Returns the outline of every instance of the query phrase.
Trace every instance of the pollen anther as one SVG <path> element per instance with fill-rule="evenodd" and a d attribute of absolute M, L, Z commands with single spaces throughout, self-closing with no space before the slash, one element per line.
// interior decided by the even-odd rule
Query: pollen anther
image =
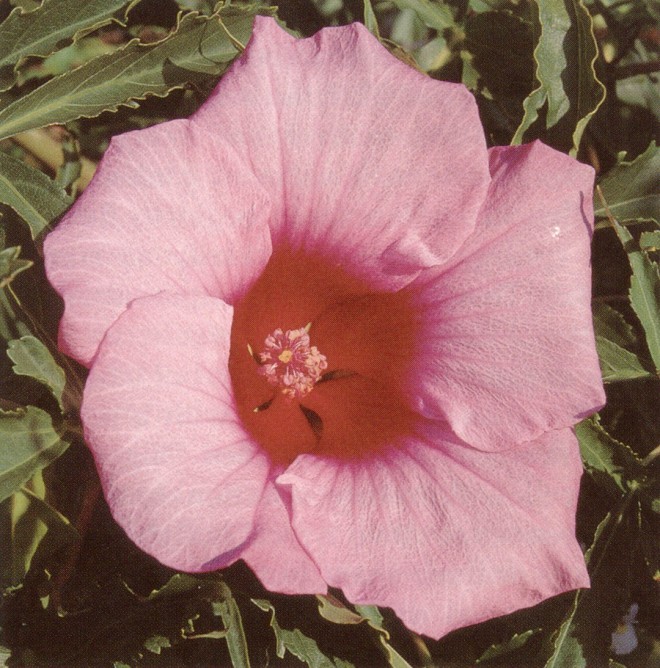
<path fill-rule="evenodd" d="M 265 349 L 257 356 L 261 365 L 256 372 L 265 377 L 269 384 L 279 388 L 284 395 L 292 399 L 300 399 L 310 392 L 328 366 L 326 357 L 319 352 L 316 346 L 310 346 L 309 327 L 304 327 L 297 329 L 284 331 L 278 328 L 266 338 L 264 343 Z"/>

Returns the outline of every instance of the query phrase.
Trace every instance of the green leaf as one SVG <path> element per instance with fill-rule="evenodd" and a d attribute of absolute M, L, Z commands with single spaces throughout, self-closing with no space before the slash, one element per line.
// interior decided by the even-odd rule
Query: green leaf
<path fill-rule="evenodd" d="M 359 624 L 365 621 L 364 617 L 349 609 L 331 595 L 317 595 L 317 599 L 319 603 L 319 614 L 328 621 L 338 624 Z"/>
<path fill-rule="evenodd" d="M 233 668 L 250 668 L 250 663 L 247 642 L 244 631 L 239 608 L 228 586 L 223 581 L 216 581 L 216 587 L 217 595 L 212 603 L 214 614 L 221 617 L 226 630 L 226 640 Z"/>
<path fill-rule="evenodd" d="M 49 531 L 55 531 L 60 534 L 60 542 L 70 542 L 82 540 L 80 534 L 67 518 L 28 487 L 23 486 L 15 495 L 21 495 L 28 499 L 39 519 L 47 526 Z"/>
<path fill-rule="evenodd" d="M 603 380 L 606 383 L 618 382 L 641 378 L 653 377 L 653 373 L 645 369 L 636 354 L 621 347 L 612 341 L 596 336 L 596 343 Z"/>
<path fill-rule="evenodd" d="M 146 639 L 144 643 L 144 647 L 149 651 L 155 654 L 160 655 L 163 648 L 171 648 L 172 646 L 169 639 L 167 637 L 160 635 L 153 635 Z"/>
<path fill-rule="evenodd" d="M 164 97 L 173 89 L 182 87 L 191 82 L 205 81 L 222 73 L 238 52 L 235 40 L 245 43 L 250 35 L 254 18 L 254 11 L 229 7 L 217 14 L 207 17 L 192 13 L 184 15 L 173 32 L 162 41 L 145 45 L 135 39 L 113 53 L 95 58 L 77 69 L 58 76 L 0 110 L 0 138 L 8 137 L 20 132 L 54 123 L 64 123 L 83 117 L 94 117 L 107 110 L 115 111 L 122 105 L 137 107 L 136 100 L 144 99 L 149 95 Z"/>
<path fill-rule="evenodd" d="M 152 602 L 166 599 L 172 596 L 176 596 L 190 592 L 199 589 L 205 581 L 192 575 L 181 573 L 177 573 L 169 579 L 167 583 L 158 589 L 154 590 L 145 598 L 140 599 L 146 602 Z"/>
<path fill-rule="evenodd" d="M 639 244 L 641 249 L 647 252 L 656 252 L 660 250 L 660 230 L 655 230 L 650 232 L 643 232 L 640 236 Z"/>
<path fill-rule="evenodd" d="M 607 172 L 599 181 L 599 185 L 612 216 L 620 221 L 634 219 L 643 219 L 660 221 L 660 216 L 658 192 L 660 187 L 660 150 L 653 141 L 645 152 L 632 161 L 625 161 L 625 155 L 620 156 L 620 160 L 618 164 Z M 605 218 L 607 214 L 601 198 L 595 192 L 594 197 L 594 210 L 596 217 Z"/>
<path fill-rule="evenodd" d="M 30 228 L 32 237 L 36 239 L 49 225 L 69 207 L 72 201 L 67 195 L 65 191 L 43 173 L 4 153 L 0 152 L 0 203 L 8 205 L 20 216 L 26 221 Z"/>
<path fill-rule="evenodd" d="M 32 261 L 18 258 L 22 249 L 19 245 L 14 247 L 10 247 L 0 251 L 0 289 L 5 287 L 20 273 L 33 265 Z"/>
<path fill-rule="evenodd" d="M 607 339 L 624 348 L 633 348 L 637 343 L 636 337 L 633 328 L 619 311 L 602 302 L 595 302 L 593 305 L 593 318 L 595 335 Z"/>
<path fill-rule="evenodd" d="M 631 285 L 629 294 L 632 307 L 641 323 L 646 335 L 646 342 L 656 369 L 660 373 L 660 274 L 658 265 L 651 261 L 646 253 L 640 250 L 629 231 L 613 219 L 614 230 L 627 253 L 632 270 Z"/>
<path fill-rule="evenodd" d="M 14 66 L 27 56 L 46 56 L 60 48 L 64 40 L 73 40 L 84 32 L 88 32 L 108 23 L 119 9 L 128 4 L 128 0 L 45 0 L 37 10 L 25 12 L 18 8 L 14 9 L 0 26 L 0 91 L 5 90 L 14 83 Z"/>
<path fill-rule="evenodd" d="M 16 491 L 37 472 L 59 457 L 68 448 L 68 443 L 62 440 L 53 427 L 50 415 L 39 408 L 30 406 L 21 410 L 8 412 L 0 410 L 0 501 L 4 500 Z"/>
<path fill-rule="evenodd" d="M 513 635 L 508 641 L 490 646 L 476 661 L 477 664 L 509 654 L 523 647 L 532 636 L 540 632 L 542 629 L 531 629 L 522 633 Z"/>
<path fill-rule="evenodd" d="M 410 9 L 414 10 L 422 22 L 427 26 L 436 30 L 441 33 L 445 30 L 454 26 L 455 24 L 453 16 L 449 6 L 443 3 L 433 2 L 429 0 L 393 0 L 394 4 L 400 9 Z"/>
<path fill-rule="evenodd" d="M 58 366 L 48 349 L 43 343 L 33 336 L 24 336 L 17 340 L 9 341 L 7 354 L 14 363 L 13 370 L 16 374 L 31 377 L 48 387 L 57 400 L 61 410 L 64 410 L 62 399 L 66 378 L 64 371 Z"/>
<path fill-rule="evenodd" d="M 637 355 L 632 349 L 637 346 L 637 340 L 632 327 L 618 311 L 601 302 L 595 302 L 594 307 L 594 328 L 602 375 L 605 382 L 613 382 L 653 376 L 644 366 Z"/>
<path fill-rule="evenodd" d="M 274 606 L 268 601 L 261 599 L 252 599 L 253 603 L 262 610 L 271 613 L 271 619 L 270 624 L 274 631 L 276 642 L 276 653 L 279 658 L 284 658 L 287 650 L 311 668 L 336 668 L 340 666 L 350 666 L 347 662 L 335 659 L 331 659 L 321 652 L 316 641 L 303 634 L 299 629 L 290 630 L 282 629 L 277 622 Z"/>
<path fill-rule="evenodd" d="M 588 472 L 597 482 L 614 496 L 619 498 L 623 492 L 628 492 L 635 480 L 644 474 L 644 468 L 641 461 L 629 447 L 611 437 L 599 423 L 597 418 L 589 418 L 578 424 L 575 429 L 579 441 L 581 454 L 585 468 Z"/>
<path fill-rule="evenodd" d="M 48 528 L 36 509 L 31 497 L 23 493 L 17 492 L 0 503 L 0 537 L 2 541 L 3 548 L 0 552 L 0 589 L 19 586 L 30 569 L 34 557 L 43 540 L 48 532 Z M 46 490 L 42 474 L 39 470 L 26 484 L 21 492 L 29 488 L 35 498 L 45 498 Z"/>
<path fill-rule="evenodd" d="M 627 599 L 630 585 L 630 569 L 639 534 L 639 505 L 634 491 L 630 491 L 621 498 L 615 512 L 607 514 L 597 527 L 592 544 L 585 555 L 585 561 L 589 569 L 591 580 L 591 589 L 577 591 L 571 609 L 564 619 L 554 639 L 545 668 L 585 668 L 608 665 L 611 634 L 618 620 L 619 612 Z"/>
<path fill-rule="evenodd" d="M 384 619 L 377 606 L 369 605 L 355 605 L 356 611 L 364 617 L 372 628 L 379 632 L 379 640 L 385 652 L 389 665 L 393 668 L 412 668 L 408 662 L 389 644 L 390 634 L 384 627 Z"/>
<path fill-rule="evenodd" d="M 58 169 L 55 180 L 58 185 L 66 190 L 72 187 L 81 175 L 82 169 L 82 165 L 78 143 L 71 135 L 67 135 L 61 143 L 63 156 L 63 162 Z"/>
<path fill-rule="evenodd" d="M 523 119 L 512 140 L 512 144 L 519 144 L 525 141 L 525 134 L 538 118 L 540 109 L 546 104 L 545 127 L 549 130 L 554 129 L 557 148 L 570 151 L 573 156 L 577 153 L 585 127 L 604 99 L 605 89 L 596 76 L 594 64 L 598 54 L 597 44 L 593 33 L 591 16 L 581 0 L 537 0 L 540 37 L 534 53 L 538 86 L 523 102 L 524 114 Z"/>
<path fill-rule="evenodd" d="M 377 19 L 370 0 L 363 0 L 364 4 L 364 24 L 371 33 L 379 40 L 381 39 Z"/>

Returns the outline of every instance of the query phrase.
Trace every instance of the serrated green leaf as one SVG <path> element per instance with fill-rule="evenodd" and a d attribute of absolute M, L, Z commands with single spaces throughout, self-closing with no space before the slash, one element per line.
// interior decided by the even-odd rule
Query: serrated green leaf
<path fill-rule="evenodd" d="M 68 448 L 68 443 L 62 440 L 53 427 L 50 415 L 39 408 L 29 406 L 22 410 L 6 412 L 0 410 L 0 501 L 4 500 L 16 491 L 37 472 L 59 457 Z"/>
<path fill-rule="evenodd" d="M 632 161 L 625 161 L 625 156 L 599 180 L 599 185 L 612 216 L 621 221 L 633 219 L 643 219 L 660 221 L 659 193 L 660 189 L 660 150 L 653 141 L 645 152 Z M 594 194 L 594 212 L 597 217 L 605 218 L 607 213 L 599 194 Z"/>
<path fill-rule="evenodd" d="M 660 230 L 656 230 L 648 232 L 641 232 L 639 243 L 642 250 L 649 252 L 655 252 L 660 250 Z"/>
<path fill-rule="evenodd" d="M 630 351 L 607 339 L 596 336 L 596 343 L 603 380 L 606 383 L 620 382 L 635 379 L 653 377 L 653 373 L 645 369 L 637 355 Z"/>
<path fill-rule="evenodd" d="M 27 56 L 47 56 L 61 47 L 63 41 L 72 40 L 82 31 L 88 32 L 108 23 L 121 8 L 128 4 L 128 0 L 56 0 L 45 0 L 41 6 L 33 11 L 25 12 L 16 7 L 0 26 L 0 91 L 8 89 L 14 82 L 14 66 Z"/>
<path fill-rule="evenodd" d="M 262 610 L 271 614 L 270 625 L 273 629 L 276 641 L 276 653 L 279 658 L 283 658 L 288 651 L 311 668 L 337 668 L 351 665 L 344 661 L 335 659 L 331 659 L 321 652 L 316 641 L 303 634 L 299 629 L 290 630 L 282 629 L 277 621 L 274 606 L 268 601 L 264 599 L 252 599 L 253 603 Z"/>
<path fill-rule="evenodd" d="M 165 599 L 170 597 L 175 596 L 199 589 L 203 582 L 202 580 L 192 575 L 183 573 L 177 573 L 169 579 L 167 583 L 158 589 L 152 591 L 147 597 L 141 600 L 152 602 Z"/>
<path fill-rule="evenodd" d="M 32 237 L 36 239 L 49 225 L 69 207 L 72 202 L 67 193 L 43 173 L 4 153 L 0 152 L 0 203 L 10 206 L 14 211 L 26 221 L 30 228 Z"/>
<path fill-rule="evenodd" d="M 639 503 L 635 502 L 637 494 L 633 490 L 622 497 L 615 512 L 608 513 L 598 526 L 592 543 L 585 556 L 591 579 L 591 589 L 577 591 L 571 609 L 564 619 L 554 639 L 545 668 L 587 668 L 606 665 L 609 658 L 609 646 L 612 632 L 618 620 L 618 613 L 628 596 L 630 566 L 640 531 Z"/>
<path fill-rule="evenodd" d="M 222 581 L 215 582 L 217 595 L 212 603 L 214 614 L 221 616 L 226 632 L 226 640 L 233 668 L 250 668 L 250 663 L 247 642 L 239 609 L 229 587 Z"/>
<path fill-rule="evenodd" d="M 0 289 L 11 283 L 14 278 L 20 273 L 28 269 L 33 265 L 32 261 L 19 258 L 22 247 L 16 246 L 3 249 L 0 253 Z"/>
<path fill-rule="evenodd" d="M 629 324 L 621 313 L 603 302 L 595 302 L 593 305 L 593 318 L 595 335 L 611 341 L 621 347 L 629 349 L 635 346 L 637 342 L 633 327 Z"/>
<path fill-rule="evenodd" d="M 571 632 L 573 629 L 573 622 L 577 612 L 580 599 L 580 594 L 576 593 L 571 610 L 560 626 L 555 640 L 553 653 L 546 663 L 544 668 L 587 668 L 587 664 L 581 643 L 578 640 Z"/>
<path fill-rule="evenodd" d="M 531 629 L 522 633 L 514 634 L 508 641 L 490 646 L 476 661 L 477 664 L 501 657 L 511 653 L 523 647 L 530 638 L 542 630 L 543 629 Z"/>
<path fill-rule="evenodd" d="M 351 610 L 345 606 L 339 601 L 330 595 L 317 595 L 319 614 L 324 618 L 333 623 L 340 624 L 359 624 L 365 621 L 364 617 Z"/>
<path fill-rule="evenodd" d="M 377 606 L 369 605 L 355 605 L 356 611 L 364 617 L 372 628 L 379 632 L 379 640 L 385 651 L 389 665 L 393 668 L 412 668 L 408 662 L 389 644 L 390 635 L 384 626 L 384 619 Z"/>
<path fill-rule="evenodd" d="M 598 53 L 597 44 L 593 33 L 591 16 L 581 0 L 537 0 L 540 32 L 539 41 L 534 53 L 538 86 L 524 101 L 524 117 L 512 140 L 512 144 L 519 144 L 525 141 L 525 134 L 538 118 L 540 109 L 547 104 L 545 128 L 559 134 L 555 142 L 558 148 L 569 150 L 572 155 L 576 155 L 585 127 L 604 99 L 605 89 L 596 76 L 594 66 Z"/>
<path fill-rule="evenodd" d="M 445 30 L 454 26 L 455 24 L 451 9 L 443 3 L 435 3 L 428 0 L 393 0 L 394 4 L 400 9 L 412 9 L 423 23 L 427 26 L 436 30 L 441 33 Z"/>
<path fill-rule="evenodd" d="M 47 347 L 43 343 L 33 336 L 25 336 L 20 339 L 9 341 L 7 354 L 14 363 L 13 370 L 16 374 L 30 377 L 47 386 L 57 400 L 61 410 L 64 410 L 62 399 L 66 378 L 64 371 L 58 366 Z"/>
<path fill-rule="evenodd" d="M 20 132 L 54 123 L 64 123 L 83 117 L 94 117 L 107 110 L 115 111 L 122 105 L 137 106 L 137 101 L 152 95 L 163 97 L 176 88 L 218 76 L 238 53 L 235 40 L 245 43 L 250 35 L 255 14 L 253 9 L 239 9 L 229 7 L 218 14 L 208 17 L 192 13 L 183 16 L 175 30 L 164 40 L 144 46 L 136 39 L 111 54 L 97 58 L 74 70 L 53 79 L 7 106 L 0 113 L 0 138 L 8 137 Z"/>
<path fill-rule="evenodd" d="M 631 285 L 629 294 L 632 307 L 640 321 L 645 332 L 647 345 L 656 369 L 660 374 L 660 272 L 657 264 L 651 261 L 646 253 L 641 251 L 628 230 L 613 219 L 614 228 L 617 235 L 627 253 L 632 270 Z"/>
<path fill-rule="evenodd" d="M 653 376 L 651 372 L 645 368 L 638 356 L 632 349 L 636 347 L 637 343 L 633 328 L 620 313 L 606 304 L 599 302 L 595 302 L 593 314 L 595 335 L 602 375 L 605 382 L 615 382 Z"/>
<path fill-rule="evenodd" d="M 644 473 L 644 468 L 641 461 L 629 447 L 611 437 L 598 422 L 596 418 L 589 418 L 578 424 L 575 429 L 579 441 L 581 454 L 585 468 L 600 485 L 610 492 L 613 496 L 620 497 L 622 492 L 628 492 L 633 481 Z"/>

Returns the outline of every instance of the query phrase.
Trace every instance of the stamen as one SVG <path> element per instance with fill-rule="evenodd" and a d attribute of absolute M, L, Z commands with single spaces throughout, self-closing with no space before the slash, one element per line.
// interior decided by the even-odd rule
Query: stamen
<path fill-rule="evenodd" d="M 311 346 L 308 332 L 312 323 L 299 329 L 284 331 L 278 328 L 265 339 L 265 350 L 255 357 L 261 365 L 256 372 L 265 377 L 269 384 L 279 388 L 284 395 L 292 399 L 300 399 L 308 394 L 321 377 L 328 365 L 325 356 L 321 354 L 315 346 Z"/>

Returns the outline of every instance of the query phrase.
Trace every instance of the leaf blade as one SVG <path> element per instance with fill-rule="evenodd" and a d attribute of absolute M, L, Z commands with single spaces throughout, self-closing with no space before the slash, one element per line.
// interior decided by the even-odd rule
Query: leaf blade
<path fill-rule="evenodd" d="M 14 363 L 13 370 L 15 374 L 31 377 L 49 388 L 51 392 L 56 399 L 61 410 L 64 409 L 62 400 L 66 379 L 65 373 L 57 364 L 47 348 L 43 343 L 33 336 L 25 336 L 9 342 L 7 354 Z"/>
<path fill-rule="evenodd" d="M 660 373 L 660 272 L 657 264 L 651 261 L 646 253 L 640 250 L 629 231 L 612 218 L 615 231 L 627 254 L 632 271 L 631 284 L 629 293 L 631 305 L 641 323 L 644 330 L 649 351 L 657 372 Z"/>
<path fill-rule="evenodd" d="M 14 82 L 14 66 L 27 56 L 47 56 L 60 47 L 63 40 L 74 40 L 80 31 L 98 28 L 110 22 L 119 9 L 128 3 L 128 0 L 88 0 L 84 2 L 77 0 L 45 0 L 41 7 L 29 12 L 22 11 L 20 7 L 15 8 L 0 26 L 0 91 L 8 89 Z M 6 74 L 2 76 L 3 68 Z"/>
<path fill-rule="evenodd" d="M 60 456 L 69 446 L 54 429 L 49 413 L 33 406 L 29 406 L 22 410 L 9 412 L 0 410 L 0 502 L 7 498 L 16 491 L 35 474 Z"/>
<path fill-rule="evenodd" d="M 598 55 L 598 47 L 593 33 L 591 16 L 581 0 L 536 0 L 539 12 L 540 36 L 534 54 L 538 85 L 523 102 L 524 113 L 523 118 L 512 139 L 512 144 L 522 143 L 527 132 L 538 118 L 541 107 L 547 103 L 545 126 L 547 130 L 555 129 L 559 134 L 557 139 L 558 147 L 576 155 L 586 125 L 604 100 L 605 88 L 596 76 L 594 64 Z"/>
<path fill-rule="evenodd" d="M 660 221 L 660 210 L 658 194 L 660 183 L 660 149 L 653 141 L 642 154 L 632 161 L 626 161 L 623 155 L 618 164 L 607 172 L 599 181 L 599 187 L 608 206 L 611 215 L 620 221 L 632 219 L 644 219 Z M 597 218 L 607 218 L 605 206 L 596 192 L 594 198 L 594 212 Z"/>
<path fill-rule="evenodd" d="M 105 111 L 115 111 L 121 106 L 135 106 L 137 101 L 151 95 L 163 97 L 176 88 L 180 88 L 191 82 L 219 75 L 239 52 L 227 30 L 238 40 L 248 40 L 255 14 L 251 11 L 231 8 L 209 17 L 191 13 L 183 16 L 173 32 L 161 41 L 145 45 L 135 39 L 113 53 L 97 57 L 78 68 L 54 78 L 5 107 L 0 113 L 0 138 L 5 138 L 27 130 L 55 123 L 65 123 L 82 117 L 92 118 Z"/>
<path fill-rule="evenodd" d="M 42 172 L 31 167 L 5 153 L 0 152 L 0 203 L 5 204 L 12 208 L 29 226 L 33 239 L 37 238 L 44 230 L 48 229 L 52 222 L 68 208 L 72 201 L 67 195 L 65 191 L 61 188 Z"/>

